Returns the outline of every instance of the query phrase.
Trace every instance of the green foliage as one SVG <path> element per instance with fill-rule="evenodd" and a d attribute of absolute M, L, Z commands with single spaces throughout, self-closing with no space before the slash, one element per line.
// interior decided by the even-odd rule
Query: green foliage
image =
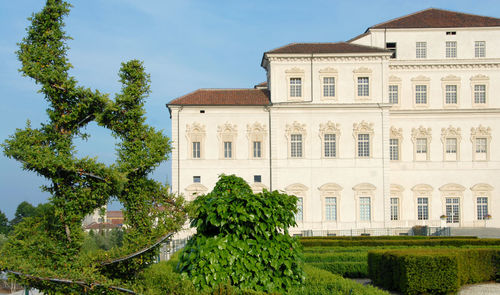
<path fill-rule="evenodd" d="M 301 264 L 301 247 L 297 240 L 289 236 L 288 228 L 295 225 L 294 214 L 296 210 L 297 197 L 276 192 L 265 191 L 259 194 L 253 194 L 247 183 L 242 179 L 233 175 L 229 176 L 222 175 L 211 193 L 199 197 L 194 201 L 195 215 L 191 223 L 198 231 L 188 243 L 181 254 L 178 268 L 186 277 L 190 277 L 196 287 L 203 290 L 211 289 L 219 285 L 229 284 L 242 289 L 271 292 L 286 290 L 301 283 L 304 279 Z"/>
<path fill-rule="evenodd" d="M 70 4 L 61 0 L 48 0 L 43 10 L 33 15 L 27 35 L 19 45 L 18 57 L 22 65 L 20 71 L 38 84 L 48 104 L 47 112 L 48 120 L 38 128 L 32 128 L 29 121 L 24 129 L 19 129 L 2 145 L 5 155 L 22 163 L 24 169 L 36 173 L 50 181 L 43 189 L 51 194 L 50 203 L 39 206 L 32 217 L 32 206 L 26 203 L 19 207 L 14 220 L 17 225 L 0 253 L 0 269 L 8 269 L 35 276 L 70 279 L 91 283 L 98 282 L 103 286 L 126 283 L 118 280 L 131 279 L 142 269 L 150 265 L 156 257 L 157 246 L 131 259 L 102 267 L 100 261 L 107 261 L 133 253 L 154 243 L 167 233 L 179 229 L 186 219 L 182 199 L 172 196 L 164 185 L 147 177 L 161 162 L 166 161 L 171 141 L 160 132 L 145 124 L 144 102 L 149 92 L 149 77 L 140 61 L 134 60 L 122 64 L 119 75 L 122 86 L 121 92 L 112 100 L 105 94 L 78 85 L 76 79 L 68 74 L 72 66 L 66 58 L 68 48 L 66 41 L 70 39 L 64 31 L 63 19 L 69 12 Z M 123 236 L 123 247 L 113 247 L 109 252 L 100 251 L 82 252 L 84 237 L 81 227 L 82 218 L 108 203 L 111 197 L 118 199 L 124 206 L 125 221 L 128 226 Z M 98 162 L 97 158 L 78 158 L 73 142 L 76 137 L 88 138 L 80 130 L 93 120 L 109 129 L 118 140 L 116 164 L 108 165 Z M 102 292 L 101 287 L 85 291 L 85 286 L 74 284 L 58 284 L 30 277 L 15 277 L 24 285 L 35 286 L 44 292 L 79 293 L 83 291 L 94 293 Z M 96 247 L 105 248 L 112 246 L 103 244 Z"/>
<path fill-rule="evenodd" d="M 454 246 L 456 247 L 472 245 L 485 246 L 496 246 L 500 245 L 500 239 L 488 239 L 466 238 L 444 238 L 422 239 L 378 239 L 376 237 L 369 239 L 357 239 L 353 240 L 343 239 L 301 239 L 300 242 L 305 247 L 342 247 L 365 246 L 440 246 Z"/>
<path fill-rule="evenodd" d="M 428 234 L 428 228 L 427 226 L 423 226 L 417 225 L 412 227 L 412 231 L 415 236 L 427 236 Z"/>
<path fill-rule="evenodd" d="M 106 251 L 111 249 L 114 247 L 122 247 L 123 243 L 123 237 L 124 233 L 122 229 L 113 229 L 109 231 L 103 230 L 96 233 L 92 230 L 87 234 L 86 232 L 84 239 L 81 251 L 85 253 L 95 252 L 99 250 L 104 250 Z"/>
<path fill-rule="evenodd" d="M 389 290 L 396 290 L 406 294 L 446 294 L 456 292 L 462 285 L 487 281 L 494 279 L 500 265 L 498 259 L 500 250 L 492 249 L 429 250 L 412 250 L 371 251 L 368 255 L 368 268 L 370 277 L 375 284 Z"/>
<path fill-rule="evenodd" d="M 340 275 L 347 278 L 364 278 L 368 277 L 368 272 L 367 261 L 361 262 L 322 262 L 308 263 L 309 265 L 331 272 L 331 273 Z"/>
<path fill-rule="evenodd" d="M 14 217 L 10 222 L 10 226 L 13 227 L 22 221 L 24 218 L 34 216 L 36 212 L 36 208 L 31 204 L 25 201 L 24 201 L 20 203 L 16 209 L 16 211 Z"/>
<path fill-rule="evenodd" d="M 3 234 L 0 233 L 0 249 L 2 248 L 3 244 L 7 241 L 7 237 Z"/>
<path fill-rule="evenodd" d="M 9 221 L 5 214 L 0 210 L 0 234 L 5 235 L 7 235 L 10 230 Z"/>

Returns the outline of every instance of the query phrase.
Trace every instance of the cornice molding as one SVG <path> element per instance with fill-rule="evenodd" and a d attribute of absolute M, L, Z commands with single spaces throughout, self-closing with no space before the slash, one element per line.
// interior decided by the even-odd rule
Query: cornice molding
<path fill-rule="evenodd" d="M 352 62 L 373 61 L 388 60 L 390 57 L 382 56 L 339 56 L 321 57 L 317 57 L 315 56 L 312 58 L 313 62 Z M 311 57 L 289 57 L 291 56 L 285 57 L 279 57 L 273 56 L 275 57 L 268 56 L 267 59 L 271 62 L 292 62 L 311 63 Z"/>
<path fill-rule="evenodd" d="M 486 63 L 482 64 L 472 63 L 466 63 L 462 64 L 395 64 L 389 65 L 389 70 L 423 70 L 444 69 L 496 69 L 500 68 L 500 63 Z"/>

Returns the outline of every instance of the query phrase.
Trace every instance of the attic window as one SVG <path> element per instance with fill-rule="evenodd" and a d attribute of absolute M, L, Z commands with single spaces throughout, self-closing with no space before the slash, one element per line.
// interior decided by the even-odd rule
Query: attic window
<path fill-rule="evenodd" d="M 446 35 L 456 35 L 456 31 L 448 31 L 447 30 Z"/>
<path fill-rule="evenodd" d="M 205 110 L 200 110 L 200 113 L 205 113 Z"/>
<path fill-rule="evenodd" d="M 386 49 L 387 49 L 393 52 L 392 56 L 390 57 L 392 58 L 396 58 L 396 43 L 394 42 L 389 42 L 387 43 L 386 44 Z"/>

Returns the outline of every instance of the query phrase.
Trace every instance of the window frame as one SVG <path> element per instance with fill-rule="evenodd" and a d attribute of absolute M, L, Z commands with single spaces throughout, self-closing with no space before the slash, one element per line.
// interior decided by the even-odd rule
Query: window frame
<path fill-rule="evenodd" d="M 219 142 L 219 159 L 224 160 L 231 160 L 236 159 L 237 155 L 237 125 L 226 122 L 225 124 L 219 125 L 217 131 Z M 228 157 L 228 148 L 230 144 L 230 157 Z M 226 143 L 230 143 L 229 145 Z"/>
<path fill-rule="evenodd" d="M 205 149 L 204 149 L 206 133 L 205 130 L 205 125 L 200 124 L 196 122 L 186 125 L 186 138 L 188 142 L 187 146 L 188 148 L 188 153 L 187 158 L 194 160 L 200 160 L 205 158 Z M 192 157 L 195 155 L 194 146 L 194 142 L 199 142 L 199 157 Z"/>
<path fill-rule="evenodd" d="M 285 74 L 287 89 L 287 100 L 290 101 L 302 101 L 304 100 L 305 90 L 305 82 L 306 84 L 305 75 L 305 71 L 302 69 L 296 67 L 286 70 L 285 69 Z M 292 79 L 300 79 L 300 96 L 292 96 Z"/>
<path fill-rule="evenodd" d="M 306 125 L 300 123 L 296 121 L 295 121 L 291 124 L 287 124 L 286 127 L 285 134 L 288 141 L 288 149 L 287 147 L 288 153 L 288 158 L 291 159 L 302 159 L 306 157 L 305 153 L 306 151 L 305 146 L 306 148 L 306 136 L 307 134 L 306 129 Z M 292 153 L 292 142 L 293 137 L 297 135 L 301 135 L 301 143 L 300 147 L 301 149 L 300 156 L 297 155 Z"/>
<path fill-rule="evenodd" d="M 390 200 L 390 221 L 397 221 L 401 219 L 400 214 L 400 198 L 391 195 Z M 394 205 L 393 200 L 397 200 L 396 201 Z"/>
<path fill-rule="evenodd" d="M 339 97 L 338 93 L 339 89 L 338 84 L 338 73 L 336 69 L 328 67 L 319 71 L 319 83 L 321 91 L 320 92 L 320 100 L 325 101 L 338 101 L 338 97 Z M 332 96 L 325 96 L 324 94 L 325 86 L 324 79 L 327 78 L 333 78 L 334 82 L 333 84 L 334 90 L 334 95 Z"/>
<path fill-rule="evenodd" d="M 472 157 L 473 161 L 478 162 L 485 162 L 490 160 L 491 148 L 490 143 L 491 145 L 491 128 L 480 125 L 476 128 L 471 128 L 471 137 L 470 139 L 472 143 Z M 477 151 L 478 145 L 478 139 L 484 140 L 486 143 L 486 151 L 484 152 L 485 156 L 479 156 L 484 153 Z"/>
<path fill-rule="evenodd" d="M 374 124 L 363 121 L 360 123 L 354 123 L 353 128 L 353 136 L 355 140 L 355 158 L 360 159 L 369 159 L 374 157 L 373 152 L 374 152 L 373 148 L 374 134 Z M 359 135 L 368 135 L 368 140 L 367 145 L 368 151 L 368 155 L 360 155 L 360 139 Z"/>
<path fill-rule="evenodd" d="M 488 107 L 489 101 L 489 77 L 484 75 L 477 75 L 470 78 L 471 96 L 471 103 L 473 107 L 480 108 Z M 485 101 L 484 103 L 480 103 L 476 102 L 475 98 L 476 94 L 475 87 L 480 85 L 484 85 L 484 91 Z"/>
<path fill-rule="evenodd" d="M 429 215 L 430 210 L 429 202 L 429 197 L 427 196 L 418 196 L 416 200 L 417 204 L 417 210 L 416 219 L 419 221 L 429 220 L 429 219 L 430 213 Z M 422 203 L 420 203 L 420 200 L 422 200 Z M 425 199 L 425 203 L 423 202 Z"/>
<path fill-rule="evenodd" d="M 427 57 L 427 42 L 425 41 L 417 41 L 415 46 L 416 50 L 415 52 L 416 54 L 415 58 L 418 59 L 426 59 Z M 423 48 L 422 46 L 423 44 Z"/>
<path fill-rule="evenodd" d="M 457 58 L 458 54 L 458 46 L 457 41 L 445 41 L 445 58 Z"/>
<path fill-rule="evenodd" d="M 364 67 L 363 67 L 353 70 L 354 86 L 355 84 L 354 91 L 354 97 L 356 101 L 366 101 L 371 100 L 373 96 L 372 85 L 372 70 L 368 68 Z M 368 95 L 359 95 L 359 86 L 360 88 L 359 79 L 362 78 L 366 78 L 367 80 L 366 90 Z"/>
<path fill-rule="evenodd" d="M 485 58 L 486 56 L 486 41 L 475 41 L 474 44 L 474 57 L 477 58 Z"/>
<path fill-rule="evenodd" d="M 416 77 L 411 79 L 412 83 L 413 96 L 412 101 L 413 99 L 413 106 L 416 108 L 428 108 L 430 103 L 430 95 L 431 91 L 430 86 L 430 78 L 422 76 L 421 76 Z M 417 86 L 425 86 L 425 103 L 417 103 Z M 419 92 L 422 91 L 421 89 Z"/>
<path fill-rule="evenodd" d="M 414 161 L 418 162 L 419 161 L 430 161 L 431 157 L 430 156 L 431 152 L 430 145 L 432 138 L 432 129 L 430 128 L 425 128 L 422 126 L 418 127 L 420 128 L 412 128 L 412 137 L 413 147 Z M 418 155 L 421 154 L 425 154 L 422 152 L 418 152 L 421 146 L 417 144 L 423 139 L 427 140 L 426 141 L 426 154 L 425 158 L 421 156 Z"/>
<path fill-rule="evenodd" d="M 455 128 L 450 125 L 448 128 L 441 128 L 441 141 L 443 145 L 443 161 L 449 161 L 453 162 L 460 161 L 461 147 L 461 127 Z M 455 144 L 456 142 L 454 157 L 453 154 L 448 152 L 448 140 L 455 140 Z"/>

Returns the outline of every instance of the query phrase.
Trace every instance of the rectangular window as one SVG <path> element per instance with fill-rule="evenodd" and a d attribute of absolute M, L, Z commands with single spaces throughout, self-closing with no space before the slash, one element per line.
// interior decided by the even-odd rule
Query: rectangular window
<path fill-rule="evenodd" d="M 426 154 L 427 152 L 427 139 L 425 138 L 417 138 L 416 141 L 416 153 L 419 154 Z"/>
<path fill-rule="evenodd" d="M 369 78 L 367 77 L 358 77 L 358 96 L 369 96 Z"/>
<path fill-rule="evenodd" d="M 192 142 L 192 156 L 194 159 L 202 157 L 201 156 L 200 146 L 200 142 Z"/>
<path fill-rule="evenodd" d="M 486 102 L 486 85 L 482 84 L 477 84 L 479 85 L 474 85 L 474 103 L 477 104 L 485 104 Z"/>
<path fill-rule="evenodd" d="M 302 156 L 302 135 L 300 134 L 291 134 L 291 152 L 290 156 L 293 158 L 301 158 Z"/>
<path fill-rule="evenodd" d="M 224 158 L 232 158 L 232 142 L 224 142 Z"/>
<path fill-rule="evenodd" d="M 390 198 L 390 203 L 391 207 L 390 212 L 391 216 L 391 220 L 399 220 L 399 198 Z"/>
<path fill-rule="evenodd" d="M 480 220 L 485 220 L 485 218 L 488 214 L 488 198 L 486 197 L 478 197 L 477 200 L 477 219 Z"/>
<path fill-rule="evenodd" d="M 390 139 L 390 160 L 396 161 L 399 160 L 399 139 Z"/>
<path fill-rule="evenodd" d="M 456 154 L 457 152 L 457 139 L 455 138 L 447 138 L 446 141 L 446 153 L 449 154 Z"/>
<path fill-rule="evenodd" d="M 426 58 L 426 42 L 416 42 L 416 58 Z"/>
<path fill-rule="evenodd" d="M 261 175 L 254 175 L 254 183 L 261 183 Z"/>
<path fill-rule="evenodd" d="M 386 49 L 387 49 L 393 52 L 391 58 L 396 58 L 397 56 L 397 43 L 393 42 L 387 42 L 386 45 Z"/>
<path fill-rule="evenodd" d="M 201 176 L 193 176 L 193 183 L 201 183 Z"/>
<path fill-rule="evenodd" d="M 324 77 L 323 80 L 323 96 L 326 97 L 334 97 L 335 95 L 335 78 L 333 77 Z"/>
<path fill-rule="evenodd" d="M 261 146 L 261 142 L 259 141 L 254 141 L 253 144 L 253 157 L 256 158 L 260 158 L 262 157 Z"/>
<path fill-rule="evenodd" d="M 424 197 L 419 197 L 421 198 L 417 198 L 417 214 L 418 220 L 427 220 L 429 219 L 428 202 L 428 198 Z"/>
<path fill-rule="evenodd" d="M 445 88 L 445 93 L 446 99 L 445 97 L 446 104 L 457 104 L 457 85 L 446 85 Z"/>
<path fill-rule="evenodd" d="M 418 104 L 427 104 L 427 85 L 415 85 L 415 103 Z"/>
<path fill-rule="evenodd" d="M 459 223 L 459 198 L 446 198 L 446 217 L 447 215 L 446 222 L 449 223 Z"/>
<path fill-rule="evenodd" d="M 332 158 L 336 157 L 336 134 L 325 134 L 324 137 L 324 157 L 327 158 Z"/>
<path fill-rule="evenodd" d="M 370 135 L 368 134 L 358 134 L 358 157 L 370 157 Z"/>
<path fill-rule="evenodd" d="M 360 206 L 360 220 L 363 221 L 370 221 L 371 219 L 371 198 L 369 197 L 361 197 L 359 198 Z"/>
<path fill-rule="evenodd" d="M 325 217 L 327 221 L 336 221 L 337 219 L 337 206 L 336 197 L 326 197 L 325 200 Z"/>
<path fill-rule="evenodd" d="M 476 58 L 480 58 L 485 57 L 485 41 L 475 41 L 475 56 Z"/>
<path fill-rule="evenodd" d="M 290 78 L 290 97 L 302 97 L 302 79 L 300 78 Z"/>
<path fill-rule="evenodd" d="M 389 85 L 389 103 L 396 104 L 400 103 L 399 102 L 399 92 L 398 85 Z"/>
<path fill-rule="evenodd" d="M 455 41 L 446 41 L 446 58 L 456 58 L 457 56 L 457 42 Z"/>
<path fill-rule="evenodd" d="M 295 220 L 298 222 L 303 220 L 303 199 L 302 197 L 298 197 L 297 206 L 297 212 L 295 216 Z"/>
<path fill-rule="evenodd" d="M 487 138 L 476 138 L 476 153 L 485 154 L 487 153 Z"/>

